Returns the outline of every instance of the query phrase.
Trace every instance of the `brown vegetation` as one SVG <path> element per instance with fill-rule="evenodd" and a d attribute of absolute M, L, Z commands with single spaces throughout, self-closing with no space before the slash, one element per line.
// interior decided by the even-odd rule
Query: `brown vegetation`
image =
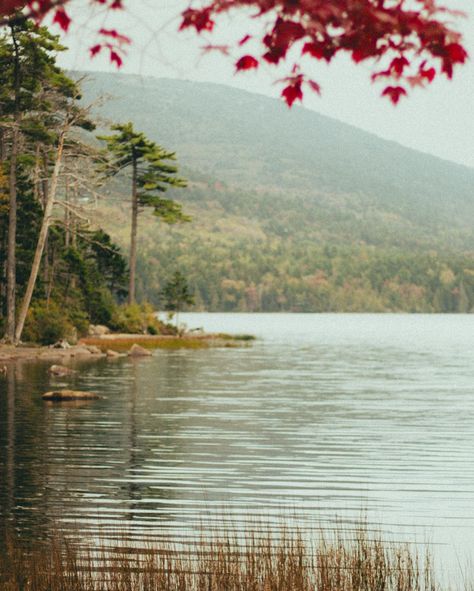
<path fill-rule="evenodd" d="M 438 587 L 434 580 L 428 555 L 420 557 L 415 549 L 405 544 L 385 542 L 378 536 L 371 536 L 363 526 L 356 532 L 338 532 L 328 537 L 319 532 L 312 541 L 298 533 L 290 534 L 289 529 L 274 533 L 269 528 L 244 534 L 228 533 L 219 536 L 210 541 L 191 542 L 189 546 L 177 546 L 170 542 L 159 542 L 154 546 L 133 549 L 103 545 L 101 549 L 84 551 L 59 535 L 43 546 L 27 551 L 13 536 L 7 537 L 5 549 L 0 556 L 0 590 L 12 591 L 263 591 L 435 591 Z"/>

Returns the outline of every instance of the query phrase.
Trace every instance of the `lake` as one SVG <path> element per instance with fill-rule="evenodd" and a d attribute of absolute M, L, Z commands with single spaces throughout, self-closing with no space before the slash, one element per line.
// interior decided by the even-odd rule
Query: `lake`
<path fill-rule="evenodd" d="M 319 521 L 331 528 L 336 518 L 350 525 L 363 514 L 389 538 L 431 543 L 450 569 L 474 547 L 474 315 L 183 314 L 181 318 L 191 328 L 202 327 L 210 331 L 254 334 L 259 338 L 250 347 L 201 350 L 156 351 L 151 358 L 75 362 L 78 376 L 57 379 L 46 374 L 51 362 L 19 363 L 7 378 L 0 376 L 0 521 L 13 520 L 24 535 L 37 539 L 46 536 L 53 520 L 66 529 L 79 527 L 85 535 L 110 535 L 125 526 L 132 540 L 160 537 L 185 540 L 196 535 L 201 524 L 229 519 L 237 526 L 261 518 L 277 522 L 284 515 L 306 527 Z M 97 391 L 104 399 L 81 405 L 45 405 L 39 395 L 51 388 L 69 387 Z"/>

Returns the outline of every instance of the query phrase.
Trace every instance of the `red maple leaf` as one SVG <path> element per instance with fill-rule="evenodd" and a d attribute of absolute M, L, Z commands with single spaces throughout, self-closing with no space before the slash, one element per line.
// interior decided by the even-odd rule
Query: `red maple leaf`
<path fill-rule="evenodd" d="M 296 100 L 301 101 L 303 97 L 302 86 L 302 80 L 296 80 L 287 86 L 282 90 L 281 95 L 290 108 Z"/>
<path fill-rule="evenodd" d="M 101 51 L 102 47 L 102 45 L 100 44 L 96 44 L 89 49 L 91 57 L 95 57 Z"/>
<path fill-rule="evenodd" d="M 245 55 L 238 60 L 236 64 L 236 69 L 239 70 L 246 70 L 253 69 L 258 67 L 259 63 L 253 56 L 249 55 Z"/>
<path fill-rule="evenodd" d="M 445 48 L 451 62 L 456 63 L 463 63 L 467 60 L 468 55 L 465 49 L 458 43 L 450 43 Z"/>
<path fill-rule="evenodd" d="M 399 86 L 394 87 L 392 86 L 388 86 L 382 91 L 382 96 L 388 96 L 392 103 L 395 105 L 398 103 L 401 97 L 407 95 L 406 91 L 403 87 Z"/>
<path fill-rule="evenodd" d="M 405 67 L 409 65 L 409 61 L 403 56 L 401 56 L 393 59 L 390 65 L 390 70 L 392 70 L 396 75 L 401 76 L 403 73 Z"/>
<path fill-rule="evenodd" d="M 122 66 L 123 62 L 122 58 L 120 56 L 115 50 L 111 49 L 110 52 L 110 62 L 116 64 L 117 68 L 119 68 Z"/>
<path fill-rule="evenodd" d="M 63 8 L 60 8 L 56 10 L 53 20 L 53 23 L 58 24 L 61 28 L 63 31 L 67 32 L 69 28 L 71 21 L 71 19 Z"/>
<path fill-rule="evenodd" d="M 432 67 L 425 70 L 426 69 L 420 69 L 420 75 L 430 83 L 433 81 L 436 75 L 436 69 Z"/>

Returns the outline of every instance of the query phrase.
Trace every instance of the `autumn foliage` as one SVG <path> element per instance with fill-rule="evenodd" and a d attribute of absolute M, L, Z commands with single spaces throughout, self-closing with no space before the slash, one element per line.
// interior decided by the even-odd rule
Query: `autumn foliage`
<path fill-rule="evenodd" d="M 461 36 L 453 27 L 450 21 L 461 14 L 442 6 L 435 0 L 210 0 L 188 8 L 182 13 L 181 29 L 195 29 L 198 33 L 211 32 L 216 28 L 220 15 L 242 12 L 254 16 L 262 27 L 256 36 L 245 35 L 237 45 L 238 56 L 235 63 L 237 71 L 256 69 L 262 63 L 277 65 L 284 60 L 290 64 L 291 74 L 281 81 L 283 85 L 282 96 L 290 106 L 297 100 L 302 99 L 305 86 L 319 93 L 319 84 L 308 76 L 302 64 L 306 57 L 329 63 L 340 53 L 349 54 L 355 64 L 369 60 L 373 65 L 372 80 L 383 83 L 382 94 L 396 104 L 412 87 L 429 85 L 439 74 L 451 78 L 455 64 L 463 64 L 468 57 Z M 29 16 L 38 20 L 51 12 L 54 21 L 66 32 L 71 22 L 66 6 L 76 0 L 3 0 L 0 9 L 0 16 L 9 16 L 22 8 Z M 99 41 L 89 49 L 92 57 L 104 50 L 109 52 L 110 58 L 118 67 L 122 64 L 124 49 L 131 41 L 127 36 L 116 31 L 102 28 L 98 31 Z M 91 4 L 99 4 L 110 10 L 127 9 L 125 0 L 91 0 Z M 248 50 L 249 45 L 256 46 L 258 50 Z"/>

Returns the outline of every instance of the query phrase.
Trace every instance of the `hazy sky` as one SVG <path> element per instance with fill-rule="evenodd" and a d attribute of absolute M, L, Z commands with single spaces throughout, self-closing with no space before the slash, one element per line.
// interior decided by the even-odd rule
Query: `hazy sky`
<path fill-rule="evenodd" d="M 307 69 L 322 86 L 322 98 L 307 91 L 304 106 L 413 148 L 474 167 L 474 62 L 471 58 L 466 66 L 458 68 L 452 81 L 437 80 L 427 90 L 418 89 L 395 108 L 385 99 L 380 98 L 380 87 L 370 83 L 370 66 L 362 65 L 354 66 L 347 57 L 341 57 L 328 66 L 309 60 Z M 82 24 L 64 38 L 71 51 L 61 57 L 61 64 L 69 68 L 110 71 L 115 70 L 103 56 L 90 61 L 87 48 L 94 43 L 94 30 L 103 24 L 116 27 L 134 39 L 121 72 L 146 76 L 168 77 L 220 83 L 276 97 L 281 89 L 274 81 L 288 73 L 288 64 L 279 70 L 270 66 L 262 67 L 256 72 L 234 74 L 233 59 L 216 53 L 203 53 L 202 48 L 208 42 L 218 44 L 241 38 L 249 27 L 248 20 L 226 18 L 215 34 L 202 38 L 191 32 L 178 33 L 179 12 L 187 4 L 181 0 L 128 0 L 129 10 L 104 22 L 105 15 L 99 11 L 93 20 L 86 5 L 77 12 L 75 20 Z M 458 21 L 458 27 L 464 34 L 468 49 L 474 59 L 474 0 L 450 0 L 449 5 L 467 11 L 468 17 Z"/>

